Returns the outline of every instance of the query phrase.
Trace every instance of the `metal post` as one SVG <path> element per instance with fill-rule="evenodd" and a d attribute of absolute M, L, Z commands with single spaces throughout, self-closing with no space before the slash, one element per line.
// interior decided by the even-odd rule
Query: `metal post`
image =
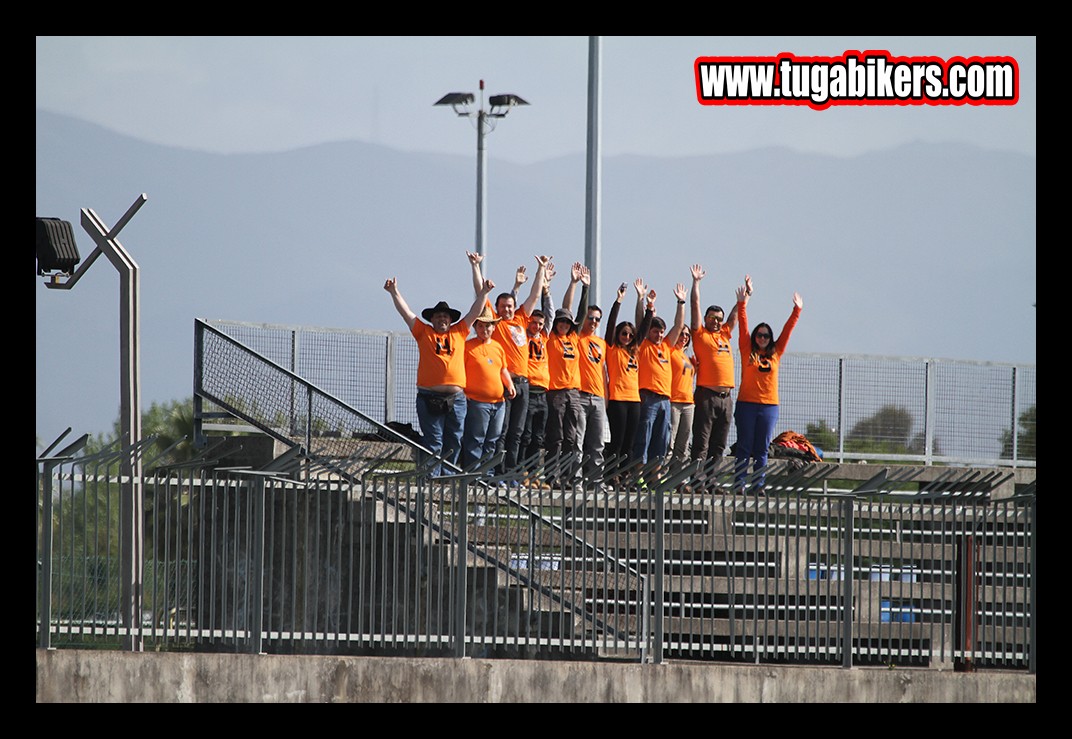
<path fill-rule="evenodd" d="M 112 229 L 108 229 L 92 209 L 81 209 L 81 225 L 120 274 L 120 365 L 121 404 L 120 415 L 121 441 L 130 451 L 122 457 L 120 466 L 122 495 L 121 518 L 122 619 L 125 628 L 124 647 L 132 651 L 142 651 L 143 645 L 140 630 L 143 575 L 143 503 L 141 493 L 141 477 L 142 469 L 139 446 L 141 440 L 140 393 L 140 268 L 116 238 L 118 234 L 148 198 L 143 192 Z"/>
<path fill-rule="evenodd" d="M 458 499 L 455 514 L 456 547 L 455 552 L 455 574 L 454 627 L 452 635 L 454 657 L 461 658 L 465 656 L 466 617 L 467 597 L 467 572 L 466 568 L 468 547 L 468 478 L 464 478 L 454 480 L 454 486 L 457 491 Z"/>
<path fill-rule="evenodd" d="M 586 209 L 585 245 L 585 263 L 590 268 L 591 276 L 589 291 L 589 304 L 598 304 L 601 269 L 601 98 L 600 80 L 601 70 L 601 38 L 593 35 L 589 40 L 588 71 L 588 119 L 587 142 Z"/>
<path fill-rule="evenodd" d="M 41 558 L 38 563 L 39 601 L 39 648 L 50 649 L 51 607 L 51 567 L 53 536 L 52 516 L 53 472 L 55 463 L 45 462 L 43 472 L 43 492 L 44 498 L 39 520 L 41 535 L 39 554 Z"/>
<path fill-rule="evenodd" d="M 483 108 L 483 96 L 484 84 L 482 79 L 480 83 L 481 95 L 481 108 L 477 115 L 477 191 L 476 214 L 476 252 L 482 256 L 486 255 L 485 243 L 486 225 L 486 198 L 485 181 L 486 163 L 485 132 L 487 123 L 486 114 Z M 484 262 L 484 274 L 488 274 L 486 262 Z"/>
<path fill-rule="evenodd" d="M 663 661 L 664 631 L 664 616 L 665 534 L 665 498 L 670 489 L 664 489 L 657 486 L 654 492 L 649 494 L 655 498 L 655 532 L 654 551 L 648 555 L 653 559 L 654 573 L 654 598 L 653 607 L 654 629 L 654 649 L 653 662 L 660 665 Z"/>
<path fill-rule="evenodd" d="M 842 580 L 842 632 L 841 636 L 842 646 L 842 668 L 851 668 L 853 664 L 853 649 L 852 645 L 853 627 L 854 552 L 853 546 L 854 528 L 853 522 L 854 510 L 854 499 L 846 498 L 842 503 L 842 515 L 844 520 L 842 549 L 843 553 Z"/>
<path fill-rule="evenodd" d="M 252 615 L 250 653 L 259 654 L 263 651 L 262 639 L 264 616 L 264 607 L 265 551 L 266 505 L 265 476 L 256 475 L 253 494 L 254 516 L 253 526 Z"/>

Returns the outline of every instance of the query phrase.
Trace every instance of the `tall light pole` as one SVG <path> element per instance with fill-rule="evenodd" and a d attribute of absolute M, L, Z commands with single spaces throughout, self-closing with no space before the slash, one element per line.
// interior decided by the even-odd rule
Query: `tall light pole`
<path fill-rule="evenodd" d="M 494 95 L 489 98 L 490 110 L 484 110 L 484 81 L 480 79 L 480 107 L 475 111 L 471 110 L 471 106 L 475 101 L 475 95 L 470 92 L 453 92 L 445 95 L 434 105 L 450 105 L 459 117 L 475 118 L 477 133 L 477 192 L 476 215 L 476 253 L 486 256 L 485 238 L 486 232 L 486 193 L 485 182 L 486 164 L 485 135 L 494 129 L 498 119 L 504 118 L 514 106 L 530 104 L 515 94 Z"/>

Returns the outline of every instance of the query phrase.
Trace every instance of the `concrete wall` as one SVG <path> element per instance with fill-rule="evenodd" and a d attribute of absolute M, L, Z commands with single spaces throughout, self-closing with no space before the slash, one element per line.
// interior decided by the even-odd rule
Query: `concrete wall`
<path fill-rule="evenodd" d="M 168 653 L 37 649 L 36 698 L 38 703 L 65 702 L 265 703 L 576 702 L 938 703 L 1036 702 L 1036 676 L 1017 672 L 958 673 L 927 669 L 824 668 L 680 663 L 654 665 L 540 661 Z"/>

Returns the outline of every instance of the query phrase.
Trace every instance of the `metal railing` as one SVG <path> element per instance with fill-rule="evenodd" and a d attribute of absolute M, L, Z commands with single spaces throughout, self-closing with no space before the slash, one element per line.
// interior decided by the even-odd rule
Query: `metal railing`
<path fill-rule="evenodd" d="M 1036 366 L 928 358 L 789 353 L 783 358 L 780 376 L 780 413 L 776 433 L 790 429 L 807 435 L 833 461 L 899 461 L 923 464 L 993 465 L 1035 467 Z M 418 428 L 414 405 L 417 361 L 416 343 L 408 333 L 272 325 L 213 320 L 210 325 L 380 423 L 398 422 Z M 741 365 L 739 356 L 735 356 L 738 379 Z M 735 429 L 731 429 L 730 444 L 735 441 Z"/>
<path fill-rule="evenodd" d="M 132 638 L 146 648 L 263 652 L 654 660 L 682 659 L 851 665 L 904 665 L 956 668 L 993 667 L 1032 670 L 1035 666 L 1035 486 L 1009 500 L 989 500 L 986 491 L 1004 479 L 963 472 L 930 483 L 914 482 L 911 470 L 881 474 L 849 491 L 838 487 L 836 465 L 770 466 L 765 496 L 732 495 L 732 463 L 705 470 L 670 465 L 645 471 L 645 487 L 595 490 L 488 487 L 471 474 L 430 478 L 419 468 L 389 471 L 364 461 L 292 456 L 263 470 L 233 469 L 209 450 L 206 458 L 181 465 L 150 460 L 141 488 L 145 513 L 139 622 L 124 622 L 117 522 L 123 499 L 115 452 L 38 461 L 38 638 L 40 645 L 121 648 Z"/>

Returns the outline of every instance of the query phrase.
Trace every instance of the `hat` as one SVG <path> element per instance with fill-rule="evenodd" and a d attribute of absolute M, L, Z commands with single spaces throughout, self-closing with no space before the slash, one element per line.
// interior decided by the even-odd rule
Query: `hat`
<path fill-rule="evenodd" d="M 552 322 L 552 326 L 562 320 L 569 321 L 571 325 L 574 324 L 573 314 L 567 309 L 560 308 L 555 311 L 554 318 Z"/>
<path fill-rule="evenodd" d="M 423 310 L 421 315 L 426 321 L 431 321 L 434 314 L 444 312 L 449 314 L 451 322 L 457 322 L 461 317 L 460 311 L 452 308 L 444 301 L 439 301 L 435 306 Z"/>
<path fill-rule="evenodd" d="M 474 322 L 481 322 L 494 324 L 498 322 L 502 319 L 496 315 L 489 304 L 485 302 L 483 309 L 479 315 L 474 320 Z"/>

